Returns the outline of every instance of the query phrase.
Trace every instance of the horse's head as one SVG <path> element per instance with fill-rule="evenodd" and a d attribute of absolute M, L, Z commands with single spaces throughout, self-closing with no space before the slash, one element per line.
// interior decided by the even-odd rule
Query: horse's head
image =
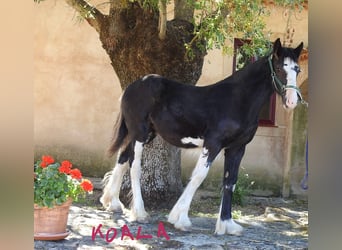
<path fill-rule="evenodd" d="M 297 86 L 297 76 L 300 71 L 298 64 L 298 59 L 303 47 L 303 42 L 299 44 L 297 48 L 293 49 L 293 48 L 282 47 L 279 37 L 274 43 L 272 56 L 269 59 L 270 64 L 272 73 L 273 82 L 275 89 L 282 97 L 284 107 L 291 109 L 295 108 L 298 102 L 298 98 L 302 100 L 302 97 L 299 89 Z"/>

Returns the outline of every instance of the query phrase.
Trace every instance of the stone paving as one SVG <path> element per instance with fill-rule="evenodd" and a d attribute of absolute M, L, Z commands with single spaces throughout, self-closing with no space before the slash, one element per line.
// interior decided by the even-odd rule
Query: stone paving
<path fill-rule="evenodd" d="M 164 249 L 198 250 L 211 249 L 215 250 L 230 249 L 308 249 L 308 219 L 307 200 L 286 200 L 279 198 L 271 198 L 251 197 L 244 207 L 233 207 L 238 212 L 236 221 L 243 225 L 244 231 L 241 236 L 234 236 L 228 235 L 218 236 L 213 234 L 217 216 L 217 212 L 204 212 L 190 213 L 190 217 L 193 227 L 191 232 L 183 232 L 175 229 L 167 221 L 166 216 L 169 211 L 148 210 L 151 217 L 150 223 L 140 224 L 130 221 L 128 213 L 116 215 L 105 211 L 99 206 L 94 207 L 75 205 L 71 206 L 68 222 L 69 235 L 66 239 L 58 241 L 34 241 L 35 249 L 50 249 L 54 250 L 75 249 Z M 191 209 L 196 209 L 196 204 L 200 206 L 205 202 L 210 202 L 216 194 L 211 197 L 204 191 L 199 190 L 194 199 Z M 216 203 L 211 210 L 219 211 Z"/>

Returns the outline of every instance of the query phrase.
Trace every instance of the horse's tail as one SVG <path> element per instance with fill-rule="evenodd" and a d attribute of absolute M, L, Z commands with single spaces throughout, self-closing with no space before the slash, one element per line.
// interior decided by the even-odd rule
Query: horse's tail
<path fill-rule="evenodd" d="M 120 111 L 116 122 L 114 128 L 114 132 L 112 141 L 110 146 L 107 151 L 108 158 L 109 157 L 111 157 L 122 147 L 126 140 L 128 134 L 128 130 L 123 116 L 121 112 L 122 111 Z"/>

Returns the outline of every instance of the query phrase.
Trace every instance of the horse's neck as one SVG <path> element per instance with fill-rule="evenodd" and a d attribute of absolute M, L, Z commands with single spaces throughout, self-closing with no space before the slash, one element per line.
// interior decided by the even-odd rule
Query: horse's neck
<path fill-rule="evenodd" d="M 266 58 L 262 58 L 247 67 L 246 68 L 246 74 L 251 81 L 246 84 L 253 85 L 254 85 L 261 91 L 273 92 L 273 89 L 271 79 L 271 70 L 270 70 L 268 62 Z"/>
<path fill-rule="evenodd" d="M 249 112 L 259 114 L 261 109 L 263 105 L 267 102 L 274 91 L 272 86 L 271 77 L 271 72 L 266 58 L 262 58 L 257 61 L 249 65 L 238 72 L 233 76 L 239 84 L 243 85 L 244 97 L 243 97 L 245 104 L 250 103 L 249 107 L 251 108 Z"/>

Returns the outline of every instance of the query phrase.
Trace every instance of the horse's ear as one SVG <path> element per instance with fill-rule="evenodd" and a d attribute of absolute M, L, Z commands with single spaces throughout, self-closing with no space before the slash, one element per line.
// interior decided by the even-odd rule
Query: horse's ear
<path fill-rule="evenodd" d="M 301 42 L 298 46 L 298 47 L 294 49 L 294 52 L 297 57 L 298 58 L 303 48 L 303 42 Z"/>
<path fill-rule="evenodd" d="M 274 42 L 273 49 L 273 54 L 276 58 L 277 60 L 282 54 L 282 44 L 281 46 L 280 38 L 279 38 Z"/>

